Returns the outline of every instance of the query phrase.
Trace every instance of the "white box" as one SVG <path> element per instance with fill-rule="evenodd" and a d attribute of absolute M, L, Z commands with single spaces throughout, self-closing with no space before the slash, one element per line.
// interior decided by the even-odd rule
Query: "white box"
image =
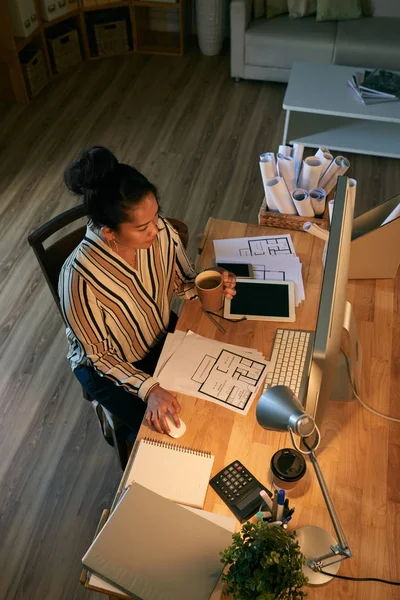
<path fill-rule="evenodd" d="M 63 15 L 69 11 L 68 0 L 39 0 L 40 7 L 42 19 L 46 21 L 51 21 Z"/>
<path fill-rule="evenodd" d="M 7 5 L 11 20 L 14 35 L 20 37 L 27 37 L 38 28 L 38 20 L 34 0 L 7 0 Z"/>

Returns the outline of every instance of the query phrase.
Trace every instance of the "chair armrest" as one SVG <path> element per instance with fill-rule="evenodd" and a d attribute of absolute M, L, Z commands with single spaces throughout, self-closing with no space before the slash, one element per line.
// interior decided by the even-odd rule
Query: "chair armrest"
<path fill-rule="evenodd" d="M 230 29 L 231 51 L 231 77 L 243 77 L 245 58 L 245 32 L 251 20 L 252 6 L 252 0 L 232 0 L 230 6 Z"/>

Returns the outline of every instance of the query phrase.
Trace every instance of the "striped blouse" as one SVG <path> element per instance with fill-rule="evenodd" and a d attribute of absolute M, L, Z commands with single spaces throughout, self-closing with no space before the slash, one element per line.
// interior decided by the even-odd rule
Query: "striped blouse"
<path fill-rule="evenodd" d="M 187 256 L 177 233 L 166 220 L 160 217 L 158 223 L 158 234 L 151 248 L 137 250 L 137 269 L 132 268 L 102 241 L 89 222 L 85 237 L 63 265 L 59 280 L 59 294 L 62 310 L 67 326 L 66 332 L 69 344 L 68 358 L 73 369 L 80 365 L 91 365 L 102 375 L 145 400 L 151 389 L 158 383 L 155 378 L 139 370 L 132 364 L 144 358 L 161 338 L 165 336 L 170 317 L 170 305 L 173 294 L 188 299 L 196 297 L 194 279 L 196 274 Z"/>

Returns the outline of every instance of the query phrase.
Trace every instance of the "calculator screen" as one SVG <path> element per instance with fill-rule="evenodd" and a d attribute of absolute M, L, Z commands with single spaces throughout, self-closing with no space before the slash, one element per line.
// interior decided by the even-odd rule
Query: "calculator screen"
<path fill-rule="evenodd" d="M 260 492 L 263 488 L 258 487 L 246 496 L 239 502 L 236 503 L 236 505 L 240 510 L 245 507 L 247 506 L 258 497 Z M 262 500 L 260 496 L 260 505 L 262 504 Z"/>

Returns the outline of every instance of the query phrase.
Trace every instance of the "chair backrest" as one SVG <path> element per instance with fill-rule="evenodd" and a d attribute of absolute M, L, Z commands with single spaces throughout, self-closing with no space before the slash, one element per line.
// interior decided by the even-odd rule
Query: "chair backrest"
<path fill-rule="evenodd" d="M 38 228 L 28 236 L 28 242 L 31 245 L 48 284 L 58 309 L 61 312 L 60 304 L 58 294 L 58 280 L 61 268 L 65 261 L 82 240 L 85 234 L 86 226 L 81 226 L 66 235 L 49 246 L 45 247 L 44 242 L 51 236 L 60 231 L 65 227 L 85 216 L 84 205 L 79 205 L 60 214 Z M 185 248 L 187 247 L 189 236 L 188 229 L 185 223 L 176 219 L 170 218 L 166 218 L 176 230 L 180 237 Z"/>

